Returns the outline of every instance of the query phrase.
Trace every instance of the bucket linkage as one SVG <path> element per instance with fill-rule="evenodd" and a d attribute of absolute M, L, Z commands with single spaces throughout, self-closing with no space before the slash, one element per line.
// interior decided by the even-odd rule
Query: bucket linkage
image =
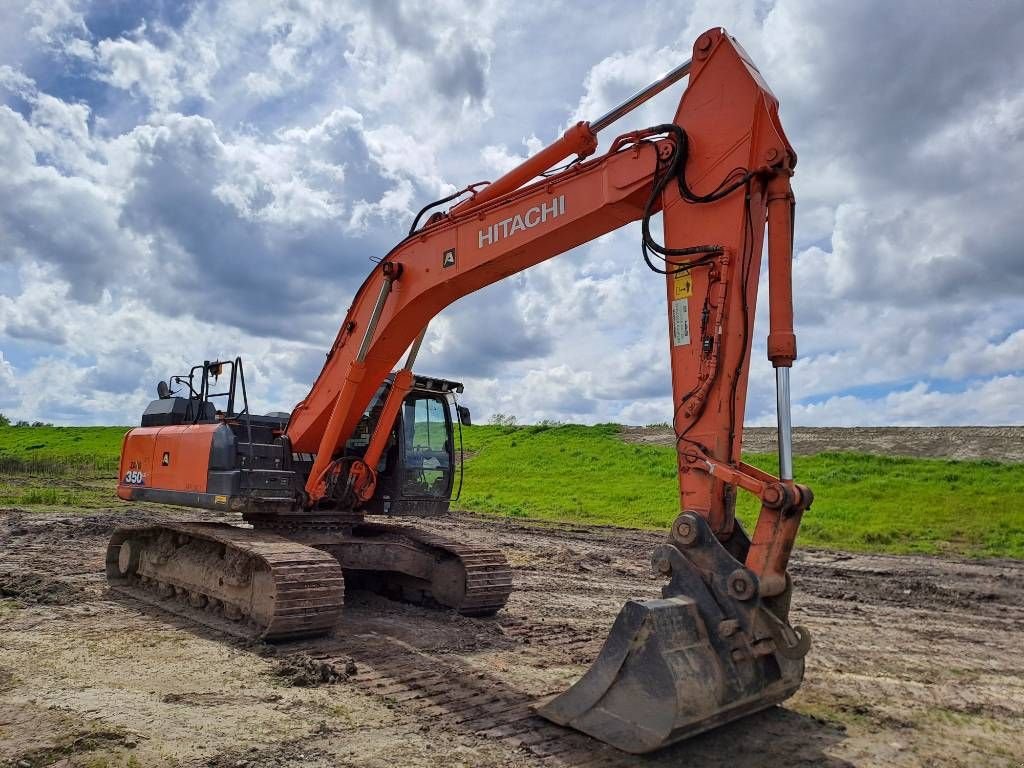
<path fill-rule="evenodd" d="M 569 726 L 630 753 L 646 753 L 773 705 L 791 696 L 801 684 L 810 637 L 805 629 L 788 625 L 790 583 L 779 597 L 760 597 L 758 577 L 741 563 L 749 542 L 738 525 L 729 547 L 739 559 L 719 542 L 702 516 L 684 512 L 672 529 L 689 532 L 655 548 L 653 567 L 671 577 L 660 599 L 627 602 L 622 608 L 596 661 L 570 689 L 536 707 L 539 714 L 556 723 Z"/>

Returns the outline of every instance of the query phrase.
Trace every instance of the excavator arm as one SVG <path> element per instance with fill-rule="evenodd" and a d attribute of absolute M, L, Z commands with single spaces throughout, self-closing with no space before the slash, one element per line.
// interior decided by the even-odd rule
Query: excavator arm
<path fill-rule="evenodd" d="M 779 370 L 787 370 L 796 356 L 790 276 L 793 198 L 789 181 L 796 158 L 779 124 L 776 100 L 737 43 L 717 29 L 699 38 L 692 61 L 684 68 L 691 78 L 672 124 L 619 136 L 606 154 L 530 184 L 523 185 L 569 155 L 592 153 L 597 144 L 592 127 L 583 122 L 571 128 L 561 140 L 404 240 L 384 258 L 359 290 L 311 393 L 294 410 L 287 430 L 294 451 L 317 454 L 306 488 L 309 506 L 324 498 L 337 451 L 352 434 L 363 411 L 382 382 L 439 311 L 461 297 L 634 221 L 648 222 L 653 213 L 663 212 L 665 245 L 647 257 L 653 268 L 665 272 L 676 429 L 679 449 L 680 507 L 704 516 L 719 539 L 728 540 L 734 527 L 734 485 L 758 495 L 769 511 L 793 494 L 799 507 L 801 492 L 792 485 L 791 461 L 783 462 L 781 482 L 740 463 L 742 424 L 765 220 L 769 218 L 770 358 Z M 372 473 L 400 403 L 411 385 L 412 353 L 398 374 L 363 463 L 346 471 L 358 474 L 362 496 L 372 495 Z M 776 522 L 755 533 L 760 572 L 780 577 L 785 562 L 760 554 L 780 532 Z M 765 590 L 781 593 L 778 583 Z"/>
<path fill-rule="evenodd" d="M 789 368 L 796 356 L 791 287 L 793 196 L 789 182 L 797 159 L 779 123 L 777 101 L 742 48 L 721 29 L 711 29 L 696 41 L 692 59 L 597 122 L 578 124 L 538 155 L 442 214 L 436 214 L 387 254 L 359 289 L 312 391 L 293 411 L 287 430 L 293 451 L 317 454 L 305 488 L 305 506 L 314 507 L 342 488 L 362 501 L 373 497 L 376 465 L 412 378 L 411 367 L 430 319 L 455 300 L 637 220 L 642 222 L 644 259 L 665 278 L 681 512 L 666 544 L 655 553 L 654 566 L 671 579 L 661 601 L 631 602 L 624 608 L 596 664 L 576 686 L 541 709 L 542 714 L 632 751 L 644 752 L 783 699 L 797 689 L 802 676 L 807 633 L 787 625 L 790 585 L 786 568 L 801 516 L 813 499 L 808 489 L 793 482 L 789 427 Z M 781 476 L 777 478 L 741 462 L 742 426 L 766 221 L 768 232 L 769 317 L 768 354 L 777 371 Z M 604 155 L 593 158 L 599 130 L 687 73 L 690 79 L 672 122 L 617 137 Z M 337 458 L 371 399 L 407 351 L 363 459 Z M 734 517 L 736 487 L 759 497 L 762 511 L 749 541 Z M 651 234 L 652 216 L 663 215 L 663 243 Z M 577 159 L 555 173 L 540 175 L 573 155 Z"/>

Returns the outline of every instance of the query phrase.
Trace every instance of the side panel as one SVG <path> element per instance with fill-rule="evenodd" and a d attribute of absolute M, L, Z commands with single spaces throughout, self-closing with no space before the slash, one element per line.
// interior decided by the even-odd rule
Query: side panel
<path fill-rule="evenodd" d="M 125 500 L 132 500 L 135 489 L 152 484 L 152 462 L 155 440 L 161 428 L 155 427 L 142 427 L 129 430 L 123 439 L 117 490 L 118 497 Z"/>
<path fill-rule="evenodd" d="M 133 429 L 127 434 L 123 445 L 118 490 L 118 497 L 125 499 L 139 498 L 138 488 L 206 493 L 211 448 L 215 433 L 223 425 L 216 423 L 142 428 Z"/>
<path fill-rule="evenodd" d="M 152 487 L 175 490 L 202 492 L 206 491 L 211 446 L 214 434 L 221 424 L 200 424 L 162 427 L 155 441 L 152 463 Z"/>

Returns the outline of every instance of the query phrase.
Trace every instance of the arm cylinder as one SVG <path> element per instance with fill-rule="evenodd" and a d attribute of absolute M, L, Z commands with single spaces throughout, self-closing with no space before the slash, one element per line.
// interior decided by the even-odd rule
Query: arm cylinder
<path fill-rule="evenodd" d="M 687 60 L 644 88 L 591 123 L 581 121 L 566 131 L 562 137 L 492 183 L 475 196 L 454 207 L 451 213 L 464 213 L 507 193 L 512 192 L 574 153 L 582 158 L 595 153 L 598 144 L 596 134 L 659 93 L 689 74 L 692 60 Z"/>
<path fill-rule="evenodd" d="M 451 213 L 463 213 L 478 207 L 492 200 L 515 190 L 561 161 L 574 154 L 584 157 L 591 155 L 597 149 L 597 139 L 587 122 L 580 122 L 568 129 L 562 137 L 498 179 L 484 188 L 476 195 L 453 208 Z"/>
<path fill-rule="evenodd" d="M 591 123 L 590 128 L 596 134 L 662 91 L 689 74 L 693 60 L 687 60 L 671 70 L 660 78 L 639 91 Z"/>

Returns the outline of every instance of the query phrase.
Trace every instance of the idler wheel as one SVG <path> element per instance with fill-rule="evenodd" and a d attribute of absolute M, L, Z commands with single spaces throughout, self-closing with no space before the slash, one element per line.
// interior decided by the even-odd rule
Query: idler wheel
<path fill-rule="evenodd" d="M 137 568 L 139 559 L 138 548 L 132 539 L 126 539 L 120 546 L 118 557 L 118 567 L 119 573 L 123 576 L 127 576 Z"/>

